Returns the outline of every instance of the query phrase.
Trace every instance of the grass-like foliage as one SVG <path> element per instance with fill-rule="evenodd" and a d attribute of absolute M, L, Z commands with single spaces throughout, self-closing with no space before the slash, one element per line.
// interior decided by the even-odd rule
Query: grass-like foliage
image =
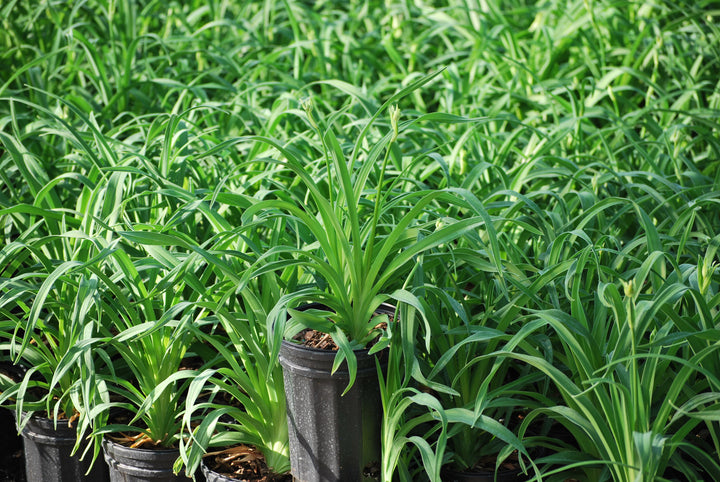
<path fill-rule="evenodd" d="M 331 334 L 339 347 L 336 363 L 354 367 L 353 351 L 379 339 L 373 349 L 390 348 L 388 372 L 381 372 L 384 412 L 381 480 L 442 480 L 442 467 L 467 468 L 488 457 L 496 467 L 518 455 L 520 468 L 537 480 L 639 481 L 720 479 L 718 328 L 720 324 L 720 83 L 720 10 L 713 1 L 510 0 L 390 1 L 125 1 L 37 2 L 10 0 L 0 5 L 0 362 L 17 365 L 0 371 L 0 401 L 18 412 L 21 423 L 35 412 L 78 419 L 78 432 L 183 448 L 176 467 L 194 471 L 204 450 L 234 443 L 256 444 L 274 470 L 287 471 L 286 429 L 277 354 L 281 340 L 308 326 Z M 399 325 L 371 317 L 380 302 L 397 303 Z M 296 310 L 306 302 L 320 302 L 327 310 Z"/>

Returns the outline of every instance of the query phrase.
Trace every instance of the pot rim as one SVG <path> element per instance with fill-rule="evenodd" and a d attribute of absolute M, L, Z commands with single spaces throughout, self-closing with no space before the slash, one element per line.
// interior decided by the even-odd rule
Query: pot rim
<path fill-rule="evenodd" d="M 283 346 L 302 348 L 301 349 L 319 353 L 329 353 L 336 354 L 337 350 L 324 349 L 306 346 L 302 342 L 292 339 L 288 339 L 283 336 L 282 341 Z M 386 302 L 382 302 L 375 311 L 374 314 L 395 314 L 397 309 L 394 305 Z M 303 311 L 314 308 L 325 309 L 330 310 L 330 308 L 319 302 L 309 302 L 293 308 L 298 311 Z M 363 354 L 371 349 L 370 347 L 354 349 L 353 351 L 356 355 Z"/>
<path fill-rule="evenodd" d="M 172 452 L 179 453 L 179 448 L 161 448 L 151 449 L 139 447 L 133 448 L 120 443 L 113 440 L 108 436 L 110 434 L 105 434 L 102 441 L 103 447 L 107 444 L 112 444 L 113 448 L 117 446 L 121 450 L 126 449 L 124 450 L 152 453 L 161 453 L 165 452 L 170 453 Z"/>

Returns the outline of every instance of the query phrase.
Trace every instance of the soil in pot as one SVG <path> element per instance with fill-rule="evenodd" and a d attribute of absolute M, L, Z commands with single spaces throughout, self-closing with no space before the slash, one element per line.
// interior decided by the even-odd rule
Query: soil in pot
<path fill-rule="evenodd" d="M 110 469 L 110 482 L 191 482 L 191 479 L 186 477 L 182 473 L 177 475 L 173 473 L 173 465 L 179 454 L 178 449 L 165 449 L 131 448 L 107 438 L 102 441 L 105 459 Z"/>
<path fill-rule="evenodd" d="M 208 482 L 292 482 L 292 476 L 288 474 L 275 474 L 267 467 L 263 454 L 253 447 L 241 445 L 218 452 L 207 454 L 203 460 L 202 467 L 202 472 Z"/>

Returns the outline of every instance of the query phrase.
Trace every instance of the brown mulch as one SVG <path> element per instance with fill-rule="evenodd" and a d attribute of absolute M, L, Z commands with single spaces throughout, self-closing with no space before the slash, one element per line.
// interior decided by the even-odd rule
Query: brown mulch
<path fill-rule="evenodd" d="M 325 333 L 312 329 L 306 328 L 297 333 L 292 339 L 300 342 L 301 345 L 311 348 L 326 350 L 337 351 L 338 347 L 330 334 Z M 376 325 L 374 329 L 386 330 L 387 326 L 387 322 L 383 322 Z M 379 340 L 380 336 L 379 336 L 367 345 L 369 347 L 375 344 Z M 388 314 L 391 322 L 392 320 L 392 315 Z"/>
<path fill-rule="evenodd" d="M 204 462 L 212 471 L 227 477 L 242 480 L 249 482 L 291 482 L 293 477 L 289 474 L 278 475 L 270 471 L 266 464 L 263 454 L 252 446 L 240 445 L 216 452 L 206 454 Z"/>
<path fill-rule="evenodd" d="M 154 440 L 144 433 L 114 432 L 106 435 L 106 437 L 116 443 L 129 448 L 138 448 L 150 450 L 157 450 L 178 449 L 177 443 L 170 446 L 165 446 L 161 440 Z M 111 411 L 109 419 L 110 424 L 128 425 L 134 417 L 133 412 L 127 409 L 122 408 Z"/>
<path fill-rule="evenodd" d="M 300 341 L 302 345 L 312 348 L 327 350 L 337 351 L 338 347 L 331 335 L 307 328 L 301 331 L 292 338 L 295 340 Z"/>
<path fill-rule="evenodd" d="M 162 441 L 157 440 L 152 440 L 150 437 L 143 433 L 129 435 L 123 432 L 118 432 L 120 433 L 110 435 L 109 433 L 107 437 L 116 443 L 129 448 L 139 448 L 149 450 L 164 450 L 177 448 L 177 445 L 167 446 L 162 445 Z"/>

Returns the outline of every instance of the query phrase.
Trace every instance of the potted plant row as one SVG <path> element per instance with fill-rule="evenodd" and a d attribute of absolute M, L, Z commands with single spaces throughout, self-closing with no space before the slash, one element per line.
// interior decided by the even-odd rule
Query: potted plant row
<path fill-rule="evenodd" d="M 17 426 L 24 439 L 25 469 L 27 480 L 45 480 L 52 481 L 73 480 L 102 481 L 108 479 L 107 466 L 95 462 L 100 452 L 87 438 L 95 427 L 87 409 L 97 400 L 85 398 L 80 387 L 82 380 L 94 372 L 94 359 L 89 349 L 99 329 L 101 311 L 98 305 L 98 280 L 81 260 L 98 253 L 80 236 L 68 238 L 77 243 L 74 250 L 65 249 L 70 241 L 48 236 L 24 243 L 19 242 L 8 245 L 2 251 L 4 266 L 13 267 L 17 270 L 12 277 L 3 279 L 0 285 L 0 315 L 3 319 L 0 331 L 0 348 L 8 355 L 15 370 L 3 377 L 0 386 L 0 404 L 13 410 Z M 55 250 L 68 254 L 63 262 L 56 264 L 47 255 Z"/>
<path fill-rule="evenodd" d="M 1 401 L 15 410 L 19 426 L 27 431 L 27 457 L 56 450 L 43 442 L 46 436 L 62 434 L 53 447 L 72 463 L 70 478 L 97 480 L 107 459 L 111 480 L 186 480 L 192 477 L 225 480 L 206 461 L 219 457 L 245 463 L 251 471 L 306 480 L 412 479 L 416 476 L 438 481 L 544 477 L 538 457 L 555 479 L 567 467 L 589 479 L 652 480 L 673 472 L 718 475 L 712 455 L 714 409 L 719 389 L 715 319 L 718 301 L 712 250 L 696 266 L 649 247 L 656 240 L 651 234 L 632 244 L 643 256 L 589 244 L 563 263 L 556 260 L 563 239 L 585 236 L 574 231 L 540 252 L 551 268 L 527 275 L 498 261 L 496 228 L 504 217 L 487 215 L 485 204 L 464 189 L 422 190 L 411 184 L 408 165 L 391 162 L 402 127 L 397 109 L 390 109 L 390 131 L 375 144 L 366 142 L 368 129 L 389 104 L 384 105 L 351 145 L 336 135 L 338 116 L 319 121 L 307 102 L 304 118 L 319 140 L 316 144 L 283 145 L 275 139 L 255 137 L 237 140 L 269 148 L 258 177 L 272 185 L 258 197 L 226 196 L 241 215 L 231 223 L 191 195 L 169 226 L 124 221 L 123 227 L 92 236 L 75 231 L 32 239 L 32 235 L 3 247 L 0 301 L 3 355 L 26 368 L 3 378 Z M 532 433 L 538 421 L 555 422 L 568 430 L 575 449 L 539 458 L 529 447 L 547 435 Z M 190 215 L 211 218 L 212 234 L 201 241 L 176 226 Z M 30 478 L 62 477 L 66 469 L 37 469 L 33 462 L 27 467 Z M 597 274 L 590 261 L 609 252 L 615 257 Z M 649 234 L 653 228 L 643 210 L 630 203 Z M 631 421 L 614 412 L 616 406 L 631 407 Z M 512 470 L 502 472 L 506 462 L 516 456 Z M 443 202 L 443 218 L 432 208 Z M 40 424 L 38 414 L 50 415 Z"/>
<path fill-rule="evenodd" d="M 161 279 L 167 271 L 158 266 L 157 278 L 148 278 L 154 289 L 147 289 L 137 267 L 149 268 L 146 260 L 134 261 L 122 250 L 102 239 L 77 234 L 73 251 L 55 236 L 10 245 L 2 253 L 19 272 L 2 282 L 2 349 L 21 370 L 2 376 L 0 402 L 15 412 L 18 427 L 24 438 L 26 480 L 88 481 L 119 480 L 180 480 L 172 470 L 179 455 L 178 446 L 184 402 L 182 382 L 194 376 L 193 370 L 179 370 L 195 332 L 189 327 L 194 321 L 190 303 L 173 297 L 179 284 L 174 277 Z M 49 244 L 66 257 L 89 261 L 55 261 L 47 256 Z M 110 268 L 121 274 L 117 278 L 107 275 Z M 164 466 L 152 466 L 157 458 Z"/>
<path fill-rule="evenodd" d="M 230 277 L 243 308 L 233 313 L 230 293 L 215 299 L 206 295 L 208 278 L 195 276 L 196 261 L 213 264 L 218 259 L 209 254 L 177 257 L 164 248 L 175 245 L 202 251 L 191 239 L 129 228 L 111 243 L 100 237 L 86 244 L 103 249 L 97 254 L 83 253 L 88 262 L 62 263 L 33 296 L 20 290 L 6 302 L 29 306 L 26 326 L 34 327 L 47 306 L 44 297 L 65 272 L 82 271 L 84 278 L 68 285 L 83 290 L 80 298 L 66 300 L 61 313 L 74 313 L 75 330 L 62 351 L 48 349 L 48 354 L 58 356 L 45 384 L 58 392 L 43 401 L 79 401 L 78 427 L 91 432 L 91 453 L 97 458 L 102 445 L 112 480 L 173 480 L 181 467 L 178 457 L 186 464 L 188 476 L 199 466 L 200 453 L 223 441 L 250 444 L 263 453 L 270 468 L 284 473 L 288 454 L 293 475 L 300 480 L 359 480 L 376 477 L 380 463 L 381 394 L 378 379 L 387 358 L 388 329 L 395 319 L 395 309 L 385 301 L 402 302 L 412 298 L 402 287 L 415 268 L 418 256 L 488 223 L 488 217 L 481 215 L 443 224 L 427 212 L 435 202 L 464 203 L 456 191 L 399 190 L 404 174 L 387 175 L 390 155 L 400 130 L 398 109 L 390 109 L 391 131 L 369 151 L 362 164 L 356 160 L 371 123 L 390 105 L 431 79 L 430 75 L 409 86 L 387 102 L 361 132 L 348 159 L 331 125 L 321 127 L 306 103 L 306 118 L 322 142 L 317 149 L 326 165 L 325 190 L 320 189 L 296 150 L 286 149 L 271 139 L 253 139 L 276 148 L 283 160 L 271 161 L 296 176 L 309 198 L 303 205 L 291 189 L 245 207 L 241 224 L 251 226 L 279 219 L 304 233 L 303 247 L 279 244 L 257 252 L 252 266 L 238 265 L 241 276 Z M 260 309 L 248 287 L 264 275 L 285 270 L 311 277 L 296 283 L 302 287 L 277 296 Z M 219 354 L 222 368 L 195 369 L 182 366 L 188 352 L 203 344 Z M 252 416 L 253 400 L 263 400 L 262 393 L 249 394 L 262 376 L 276 381 L 266 395 L 266 429 L 259 429 L 260 412 Z M 19 340 L 11 329 L 8 339 L 19 356 L 30 356 L 37 346 L 52 347 L 59 343 L 30 343 L 26 329 Z M 38 367 L 32 369 L 23 382 L 3 392 L 4 399 L 26 401 L 25 394 Z M 200 328 L 212 325 L 211 320 L 229 336 L 227 347 Z M 242 408 L 232 411 L 216 401 L 219 391 L 229 395 Z M 324 339 L 330 349 L 303 346 Z M 278 380 L 277 358 L 284 369 L 284 384 Z M 288 412 L 276 391 L 284 386 Z M 7 285 L 22 286 L 24 277 L 17 276 Z M 233 270 L 219 264 L 212 267 L 225 274 Z M 61 387 L 59 374 L 74 376 Z M 253 367 L 260 368 L 253 383 L 249 378 Z M 278 416 L 287 412 L 287 422 L 278 424 Z M 197 400 L 201 392 L 211 400 Z M 282 448 L 287 437 L 290 449 Z"/>

